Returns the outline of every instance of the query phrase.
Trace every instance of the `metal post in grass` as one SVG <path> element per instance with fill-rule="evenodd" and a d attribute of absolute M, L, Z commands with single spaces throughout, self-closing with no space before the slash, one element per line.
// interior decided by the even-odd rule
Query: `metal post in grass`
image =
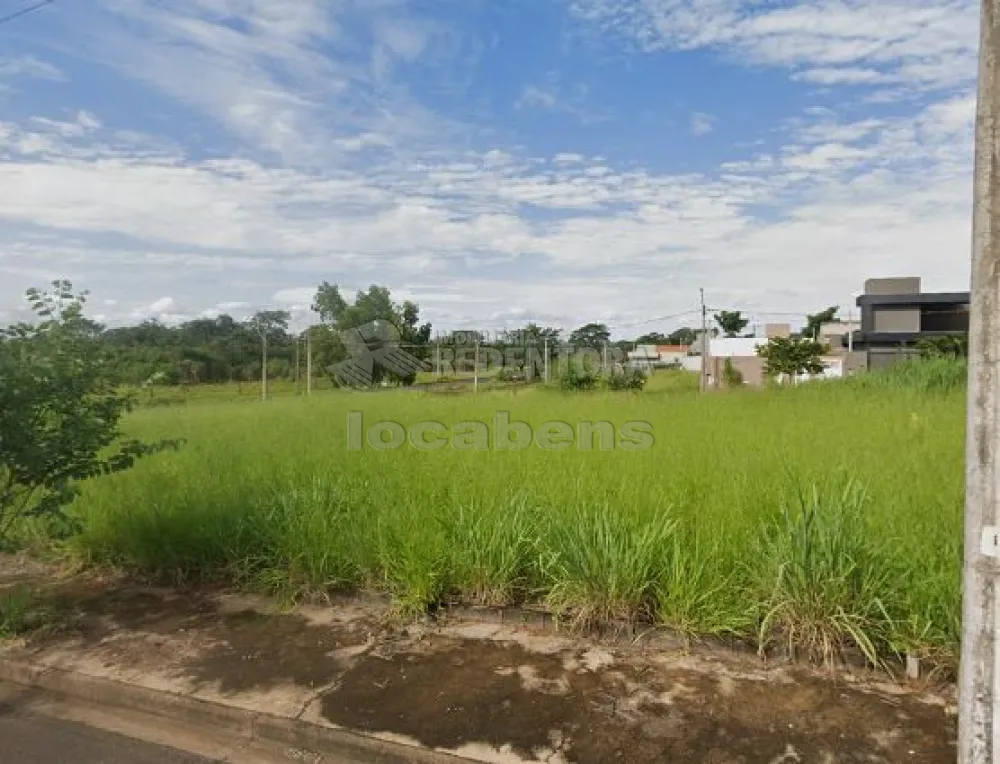
<path fill-rule="evenodd" d="M 1000 114 L 1000 72 L 997 67 L 1000 50 L 1000 0 L 982 0 L 974 188 L 966 453 L 966 503 L 965 507 L 961 665 L 959 681 L 959 726 L 958 761 L 962 764 L 1000 764 L 1000 721 L 997 717 L 997 704 L 1000 700 L 1000 651 L 998 647 L 1000 604 L 1000 420 L 1000 232 L 1000 166 L 998 162 Z"/>

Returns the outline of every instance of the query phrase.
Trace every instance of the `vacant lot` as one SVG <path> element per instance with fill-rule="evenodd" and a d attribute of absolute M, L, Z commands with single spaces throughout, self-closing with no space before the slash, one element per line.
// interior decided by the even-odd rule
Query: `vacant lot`
<path fill-rule="evenodd" d="M 402 390 L 367 394 L 327 391 L 313 396 L 258 403 L 202 403 L 137 411 L 129 421 L 130 433 L 146 438 L 185 437 L 184 449 L 147 459 L 133 471 L 88 485 L 74 512 L 85 520 L 84 532 L 69 539 L 69 552 L 87 559 L 180 579 L 221 577 L 242 585 L 296 596 L 366 587 L 387 591 L 402 610 L 421 611 L 452 600 L 488 604 L 540 603 L 577 623 L 639 619 L 695 634 L 732 634 L 761 645 L 791 645 L 818 658 L 849 645 L 879 659 L 912 649 L 951 665 L 958 638 L 964 396 L 959 392 L 935 392 L 894 385 L 817 384 L 794 389 L 699 396 L 664 376 L 642 394 L 567 394 L 545 388 L 455 396 Z M 362 412 L 365 432 L 377 421 L 393 421 L 407 430 L 426 420 L 441 423 L 447 433 L 440 449 L 349 447 L 351 412 Z M 565 448 L 495 449 L 497 412 L 540 431 L 545 422 L 567 423 L 573 432 Z M 454 446 L 456 424 L 481 421 L 489 431 L 488 448 Z M 650 448 L 622 446 L 622 426 L 647 422 L 655 441 Z M 605 451 L 586 424 L 602 421 L 614 429 Z"/>

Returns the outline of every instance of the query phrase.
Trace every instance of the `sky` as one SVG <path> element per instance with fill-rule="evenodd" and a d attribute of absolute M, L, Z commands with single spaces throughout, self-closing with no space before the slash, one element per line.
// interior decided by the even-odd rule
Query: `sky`
<path fill-rule="evenodd" d="M 927 292 L 968 289 L 979 0 L 57 0 L 0 26 L 0 321 L 24 315 L 23 291 L 61 277 L 90 292 L 89 315 L 111 325 L 154 319 L 169 323 L 225 312 L 241 317 L 260 309 L 286 309 L 303 326 L 318 283 L 337 283 L 350 294 L 376 283 L 416 303 L 436 330 L 512 328 L 530 321 L 569 328 L 593 321 L 607 323 L 618 339 L 697 323 L 700 288 L 710 308 L 742 310 L 759 326 L 839 304 L 846 318 L 866 278 L 919 275 Z M 0 16 L 32 4 L 27 0 L 0 0 Z"/>

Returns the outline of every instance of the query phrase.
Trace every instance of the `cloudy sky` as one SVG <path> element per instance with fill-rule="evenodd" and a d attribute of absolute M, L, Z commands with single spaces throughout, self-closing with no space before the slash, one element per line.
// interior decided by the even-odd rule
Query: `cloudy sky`
<path fill-rule="evenodd" d="M 418 303 L 437 328 L 499 328 L 531 320 L 565 326 L 604 320 L 622 337 L 692 322 L 702 286 L 712 307 L 743 309 L 758 323 L 839 303 L 846 310 L 869 276 L 921 275 L 928 291 L 968 288 L 978 0 L 57 0 L 0 26 L 0 319 L 19 312 L 23 289 L 65 276 L 92 293 L 91 313 L 113 324 L 152 316 L 168 322 L 225 311 L 241 315 L 258 308 L 293 308 L 301 321 L 316 285 L 325 279 L 353 290 L 377 282 Z M 0 16 L 31 4 L 28 0 L 0 0 Z"/>

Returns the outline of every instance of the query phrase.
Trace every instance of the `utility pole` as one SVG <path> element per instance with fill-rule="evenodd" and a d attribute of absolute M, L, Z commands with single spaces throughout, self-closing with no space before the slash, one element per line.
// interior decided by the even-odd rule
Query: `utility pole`
<path fill-rule="evenodd" d="M 702 392 L 708 391 L 708 353 L 709 347 L 707 329 L 707 310 L 704 297 L 704 289 L 700 289 L 701 301 L 702 325 L 702 337 L 701 356 L 702 360 L 701 367 L 701 388 Z"/>
<path fill-rule="evenodd" d="M 474 371 L 474 394 L 478 393 L 479 367 L 479 347 L 480 341 L 478 331 L 476 335 L 475 346 Z"/>
<path fill-rule="evenodd" d="M 300 351 L 301 335 L 297 334 L 295 338 L 295 360 L 294 383 L 296 397 L 299 393 L 299 384 L 300 362 Z"/>
<path fill-rule="evenodd" d="M 603 350 L 602 369 L 604 373 L 607 373 L 608 367 L 608 357 L 607 359 L 608 344 L 606 340 L 603 344 Z"/>
<path fill-rule="evenodd" d="M 545 383 L 549 383 L 549 364 L 548 341 L 548 337 L 546 334 L 543 338 L 543 374 Z"/>
<path fill-rule="evenodd" d="M 312 360 L 311 342 L 312 330 L 311 324 L 307 329 L 306 334 L 306 392 L 307 396 L 311 396 L 313 379 Z"/>
<path fill-rule="evenodd" d="M 1000 0 L 982 0 L 978 96 L 975 137 L 974 189 L 966 451 L 966 496 L 964 530 L 963 602 L 960 674 L 958 764 L 1000 764 L 1000 644 L 1000 564 L 1000 398 L 1000 185 L 997 181 L 1000 142 Z"/>
<path fill-rule="evenodd" d="M 441 360 L 440 339 L 438 339 L 436 345 L 436 374 L 439 380 L 442 375 L 441 368 Z"/>
<path fill-rule="evenodd" d="M 848 339 L 848 345 L 849 353 L 853 353 L 853 311 L 848 311 L 848 322 L 849 326 Z"/>
<path fill-rule="evenodd" d="M 261 375 L 262 384 L 261 391 L 262 401 L 267 401 L 267 385 L 268 381 L 267 374 L 267 328 L 264 326 L 261 333 L 262 343 L 262 366 Z"/>

